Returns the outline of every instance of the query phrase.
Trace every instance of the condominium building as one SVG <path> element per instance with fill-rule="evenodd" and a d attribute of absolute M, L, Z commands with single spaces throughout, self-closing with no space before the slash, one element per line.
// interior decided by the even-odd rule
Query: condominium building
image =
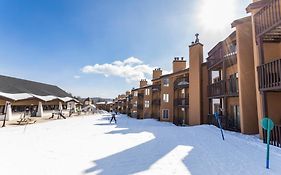
<path fill-rule="evenodd" d="M 275 127 L 273 131 L 272 139 L 275 144 L 279 144 L 281 147 L 281 140 L 278 136 L 280 137 L 281 133 L 281 106 L 280 108 L 281 100 L 281 0 L 261 1 L 254 0 L 247 8 L 247 12 L 251 13 L 252 35 L 253 40 L 254 62 L 255 69 L 256 91 L 257 109 L 259 122 L 262 118 L 267 117 L 271 118 L 275 122 Z M 259 132 L 262 137 L 263 131 L 261 126 L 259 126 Z"/>

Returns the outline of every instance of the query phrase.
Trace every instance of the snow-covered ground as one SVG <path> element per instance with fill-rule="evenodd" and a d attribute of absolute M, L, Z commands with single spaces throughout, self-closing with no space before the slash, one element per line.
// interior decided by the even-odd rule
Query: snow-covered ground
<path fill-rule="evenodd" d="M 165 123 L 152 120 L 138 120 L 129 118 L 125 116 L 119 116 L 117 125 L 113 124 L 109 124 L 108 116 L 96 115 L 82 117 L 70 118 L 66 120 L 51 121 L 46 123 L 16 127 L 0 128 L 0 175 L 62 175 L 95 174 L 116 175 L 137 174 L 166 175 L 177 174 L 224 175 L 233 174 L 254 175 L 281 174 L 281 149 L 272 147 L 271 152 L 271 169 L 266 171 L 265 166 L 266 145 L 262 144 L 260 140 L 253 136 L 247 136 L 236 133 L 228 132 L 225 133 L 226 140 L 222 141 L 219 130 L 215 127 L 206 125 L 191 127 L 177 127 L 169 123 Z"/>

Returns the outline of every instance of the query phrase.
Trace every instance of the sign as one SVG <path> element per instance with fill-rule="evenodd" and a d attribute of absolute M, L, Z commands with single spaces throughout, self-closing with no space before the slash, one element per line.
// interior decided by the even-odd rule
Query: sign
<path fill-rule="evenodd" d="M 267 148 L 266 163 L 266 168 L 269 169 L 269 152 L 270 146 L 269 148 L 270 139 L 270 135 L 271 131 L 274 127 L 274 124 L 272 120 L 266 116 L 261 120 L 261 122 L 262 128 L 266 130 L 267 132 Z"/>

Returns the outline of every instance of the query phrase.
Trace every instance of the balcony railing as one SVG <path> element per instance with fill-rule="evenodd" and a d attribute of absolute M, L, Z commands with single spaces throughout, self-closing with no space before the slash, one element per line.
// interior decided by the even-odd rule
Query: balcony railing
<path fill-rule="evenodd" d="M 144 98 L 144 93 L 138 93 L 138 98 Z"/>
<path fill-rule="evenodd" d="M 281 125 L 275 125 L 272 131 L 271 130 L 270 140 L 270 144 L 281 148 Z M 263 142 L 266 143 L 267 133 L 268 132 L 263 129 Z"/>
<path fill-rule="evenodd" d="M 188 77 L 179 77 L 181 78 L 177 78 L 174 82 L 174 88 L 177 89 L 181 89 L 189 87 L 189 82 Z"/>
<path fill-rule="evenodd" d="M 162 100 L 158 99 L 153 99 L 152 101 L 152 105 L 156 105 L 159 106 L 161 102 L 160 101 Z"/>
<path fill-rule="evenodd" d="M 269 0 L 267 4 L 254 15 L 255 28 L 257 37 L 262 35 L 268 32 L 274 28 L 275 27 L 281 24 L 281 0 Z"/>
<path fill-rule="evenodd" d="M 161 89 L 161 85 L 152 85 L 152 91 L 155 92 L 162 90 Z"/>
<path fill-rule="evenodd" d="M 209 85 L 208 89 L 209 97 L 214 97 L 231 96 L 238 96 L 239 94 L 238 78 L 231 78 L 225 81 L 223 80 L 217 82 L 210 85 Z"/>
<path fill-rule="evenodd" d="M 138 110 L 143 110 L 143 105 L 142 104 L 138 104 L 137 107 Z"/>
<path fill-rule="evenodd" d="M 209 84 L 208 91 L 209 97 L 215 97 L 222 96 L 226 95 L 226 86 L 225 81 L 221 80 L 221 81 L 216 82 L 210 85 Z"/>
<path fill-rule="evenodd" d="M 185 98 L 178 98 L 174 100 L 174 106 L 185 107 L 183 106 L 188 106 L 189 104 L 189 98 L 187 97 Z"/>
<path fill-rule="evenodd" d="M 281 88 L 281 59 L 279 59 L 262 65 L 257 68 L 258 69 L 259 81 L 259 86 L 260 90 L 264 91 L 269 90 L 280 90 Z"/>

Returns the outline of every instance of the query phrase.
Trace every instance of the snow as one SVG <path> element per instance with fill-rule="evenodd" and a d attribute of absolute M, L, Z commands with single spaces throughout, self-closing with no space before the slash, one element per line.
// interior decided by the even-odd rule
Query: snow
<path fill-rule="evenodd" d="M 132 119 L 122 115 L 117 116 L 117 124 L 109 124 L 109 115 L 90 115 L 71 118 L 64 120 L 59 120 L 25 126 L 1 128 L 0 131 L 0 174 L 7 175 L 61 175 L 94 174 L 117 175 L 136 174 L 140 175 L 147 174 L 157 175 L 186 174 L 191 174 L 195 175 L 202 174 L 215 175 L 220 174 L 224 175 L 239 174 L 248 175 L 281 174 L 281 149 L 275 147 L 271 147 L 270 162 L 271 170 L 265 169 L 266 145 L 262 143 L 256 136 L 248 136 L 232 132 L 225 132 L 226 141 L 222 141 L 219 129 L 213 126 L 205 125 L 189 127 L 177 127 L 170 123 L 160 122 L 151 119 L 141 120 Z"/>
<path fill-rule="evenodd" d="M 69 97 L 59 97 L 51 95 L 46 96 L 42 96 L 33 94 L 25 93 L 18 93 L 14 94 L 8 93 L 0 92 L 0 96 L 16 101 L 21 100 L 29 99 L 34 97 L 46 102 L 48 101 L 52 101 L 53 100 L 58 99 L 64 102 L 74 101 L 78 103 L 79 101 L 73 98 Z"/>

